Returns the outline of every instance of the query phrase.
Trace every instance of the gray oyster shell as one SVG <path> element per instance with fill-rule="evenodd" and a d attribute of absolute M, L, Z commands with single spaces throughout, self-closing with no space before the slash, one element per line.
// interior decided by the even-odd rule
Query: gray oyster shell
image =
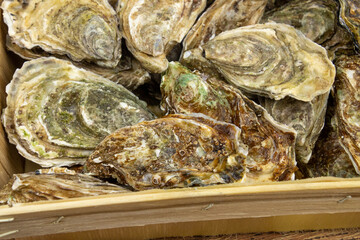
<path fill-rule="evenodd" d="M 204 9 L 206 5 L 206 0 L 167 0 L 153 1 L 147 0 L 143 1 L 137 0 L 125 0 L 120 3 L 117 10 L 120 21 L 122 33 L 126 41 L 127 46 L 131 53 L 139 60 L 143 67 L 151 72 L 160 73 L 167 69 L 168 62 L 166 56 L 176 44 L 180 43 L 195 22 L 197 17 Z"/>
<path fill-rule="evenodd" d="M 107 0 L 64 0 L 60 1 L 56 0 L 22 0 L 18 1 L 12 0 L 3 0 L 2 5 L 4 20 L 8 27 L 8 33 L 11 37 L 11 41 L 23 48 L 30 49 L 39 47 L 45 51 L 53 54 L 66 55 L 75 61 L 87 61 L 92 62 L 104 67 L 116 67 L 121 57 L 121 35 L 118 29 L 118 22 L 115 11 L 110 5 Z"/>
<path fill-rule="evenodd" d="M 168 69 L 162 79 L 161 90 L 163 95 L 162 106 L 168 113 L 180 113 L 184 114 L 201 113 L 217 120 L 234 124 L 241 129 L 241 141 L 248 146 L 248 153 L 245 163 L 248 167 L 247 181 L 271 181 L 288 180 L 292 179 L 296 167 L 295 154 L 295 139 L 296 135 L 293 129 L 277 122 L 263 108 L 244 96 L 240 91 L 225 83 L 214 78 L 210 78 L 198 72 L 193 72 L 176 62 L 171 62 Z"/>
<path fill-rule="evenodd" d="M 227 30 L 258 23 L 264 12 L 267 1 L 265 0 L 217 0 L 203 13 L 187 35 L 183 42 L 184 51 L 199 47 L 220 33 Z"/>
<path fill-rule="evenodd" d="M 11 206 L 18 203 L 24 203 L 37 201 L 65 199 L 88 196 L 95 196 L 107 194 L 124 193 L 130 191 L 123 187 L 107 183 L 93 177 L 63 168 L 55 168 L 57 167 L 49 169 L 40 169 L 35 172 L 19 174 L 14 174 L 10 182 L 1 189 L 0 190 L 0 205 L 7 204 Z"/>
<path fill-rule="evenodd" d="M 15 144 L 21 155 L 45 167 L 58 166 L 66 166 L 83 163 L 100 141 L 107 135 L 119 128 L 154 118 L 153 114 L 148 111 L 145 103 L 141 101 L 134 95 L 123 87 L 93 73 L 76 67 L 69 62 L 51 57 L 52 58 L 40 58 L 25 63 L 22 68 L 16 71 L 12 80 L 6 88 L 7 95 L 7 108 L 3 111 L 2 120 L 10 142 Z"/>
<path fill-rule="evenodd" d="M 311 102 L 304 102 L 288 97 L 277 101 L 267 98 L 262 98 L 260 103 L 269 113 L 277 121 L 293 128 L 297 132 L 296 143 L 296 160 L 303 163 L 308 163 L 312 154 L 312 151 L 324 125 L 326 109 L 328 100 L 329 92 L 315 97 Z"/>
<path fill-rule="evenodd" d="M 336 112 L 335 116 L 338 134 L 340 137 L 340 143 L 348 154 L 352 162 L 357 173 L 360 174 L 360 132 L 360 58 L 358 55 L 350 56 L 344 56 L 339 57 L 335 63 L 337 68 L 337 78 L 335 83 L 336 97 Z"/>
<path fill-rule="evenodd" d="M 332 86 L 335 76 L 335 67 L 329 59 L 325 49 L 308 39 L 300 32 L 288 25 L 275 23 L 266 23 L 247 26 L 227 31 L 220 34 L 213 39 L 202 46 L 203 50 L 200 55 L 207 60 L 209 65 L 213 64 L 225 79 L 232 84 L 248 92 L 265 96 L 278 100 L 283 98 L 289 96 L 302 101 L 312 101 L 316 96 L 327 93 Z M 196 61 L 193 53 L 194 49 L 184 52 L 183 58 L 188 58 L 192 56 L 193 61 Z"/>
<path fill-rule="evenodd" d="M 104 139 L 85 163 L 85 169 L 93 175 L 101 177 L 114 177 L 119 183 L 128 185 L 137 190 L 142 190 L 156 188 L 166 188 L 200 186 L 235 182 L 244 179 L 248 173 L 247 166 L 243 163 L 249 151 L 240 138 L 241 130 L 233 124 L 217 121 L 201 114 L 195 115 L 171 115 L 151 121 L 143 122 L 133 126 L 120 129 Z"/>

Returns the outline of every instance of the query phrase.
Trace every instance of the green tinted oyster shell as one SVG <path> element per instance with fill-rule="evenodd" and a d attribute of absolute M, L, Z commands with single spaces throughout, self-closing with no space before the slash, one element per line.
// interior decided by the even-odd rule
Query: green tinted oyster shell
<path fill-rule="evenodd" d="M 86 171 L 96 176 L 116 178 L 119 183 L 126 184 L 137 190 L 142 190 L 154 188 L 166 188 L 200 186 L 214 184 L 230 183 L 244 179 L 248 173 L 244 161 L 247 155 L 247 147 L 240 139 L 241 130 L 235 125 L 217 121 L 201 114 L 195 115 L 171 115 L 151 121 L 143 122 L 133 126 L 123 128 L 118 130 L 104 139 L 85 163 Z"/>
<path fill-rule="evenodd" d="M 213 64 L 228 82 L 248 92 L 265 96 L 278 100 L 283 98 L 289 96 L 302 101 L 311 101 L 317 96 L 328 92 L 333 84 L 335 76 L 335 67 L 327 56 L 326 50 L 309 39 L 289 25 L 274 23 L 266 23 L 247 26 L 227 31 L 220 34 L 213 39 L 202 46 L 203 50 L 202 55 Z M 188 55 L 185 51 L 184 58 Z"/>
<path fill-rule="evenodd" d="M 356 45 L 359 50 L 360 46 L 360 3 L 359 1 L 351 0 L 339 0 L 341 8 L 340 9 L 340 22 L 352 35 L 355 41 Z"/>
<path fill-rule="evenodd" d="M 210 78 L 197 72 L 192 72 L 180 64 L 175 62 L 171 62 L 167 71 L 162 79 L 161 88 L 163 96 L 162 102 L 162 106 L 169 113 L 181 113 L 186 114 L 197 113 L 201 113 L 217 120 L 234 124 L 241 129 L 241 139 L 248 147 L 248 153 L 245 163 L 248 166 L 253 166 L 248 169 L 247 181 L 269 181 L 288 180 L 292 178 L 295 170 L 295 134 L 293 129 L 280 124 L 273 119 L 263 108 L 247 98 L 238 90 L 225 83 L 214 78 Z"/>
<path fill-rule="evenodd" d="M 250 25 L 258 23 L 264 12 L 267 1 L 265 0 L 217 0 L 203 13 L 187 35 L 183 42 L 184 50 L 196 48 L 202 45 L 223 31 L 229 30 L 243 26 Z"/>
<path fill-rule="evenodd" d="M 93 73 L 76 67 L 67 61 L 51 58 L 41 58 L 24 63 L 22 68 L 16 71 L 12 80 L 6 89 L 7 95 L 7 107 L 3 113 L 2 120 L 11 143 L 16 144 L 18 150 L 24 157 L 37 163 L 44 167 L 57 166 L 65 166 L 83 163 L 97 145 L 105 136 L 122 127 L 135 124 L 144 120 L 153 119 L 153 115 L 147 109 L 145 103 L 141 101 L 134 95 L 123 87 Z"/>
<path fill-rule="evenodd" d="M 10 182 L 1 189 L 0 190 L 0 204 L 7 204 L 10 206 L 17 203 L 24 203 L 37 201 L 65 199 L 88 196 L 95 196 L 109 194 L 129 192 L 129 190 L 123 187 L 107 183 L 93 177 L 63 168 L 57 168 L 55 167 L 50 169 L 40 169 L 35 172 L 19 174 L 14 174 Z"/>
<path fill-rule="evenodd" d="M 66 55 L 75 61 L 89 61 L 105 67 L 115 67 L 119 62 L 121 55 L 121 37 L 115 11 L 109 4 L 107 0 L 76 0 L 78 1 L 66 0 L 61 1 L 53 0 L 23 0 L 19 1 L 11 0 L 3 0 L 2 5 L 4 20 L 8 27 L 8 32 L 13 42 L 23 48 L 30 49 L 39 47 L 44 50 L 53 54 Z"/>
<path fill-rule="evenodd" d="M 181 42 L 196 20 L 198 16 L 204 9 L 206 5 L 206 0 L 165 0 L 155 1 L 147 0 L 143 1 L 137 0 L 125 0 L 120 3 L 117 10 L 121 25 L 122 34 L 126 40 L 127 47 L 134 56 L 139 60 L 143 67 L 151 72 L 160 73 L 167 69 L 168 62 L 166 56 L 176 44 Z"/>
<path fill-rule="evenodd" d="M 360 168 L 360 70 L 360 57 L 356 55 L 354 56 L 343 56 L 338 58 L 336 62 L 337 72 L 337 79 L 335 84 L 336 94 L 336 113 L 335 117 L 336 121 L 338 134 L 340 137 L 340 142 L 349 156 L 354 166 L 357 173 L 360 174 L 359 166 Z"/>

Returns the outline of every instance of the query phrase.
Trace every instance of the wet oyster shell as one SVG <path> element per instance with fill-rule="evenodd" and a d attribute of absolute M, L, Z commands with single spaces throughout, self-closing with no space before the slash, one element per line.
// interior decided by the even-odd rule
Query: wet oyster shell
<path fill-rule="evenodd" d="M 352 35 L 355 41 L 355 43 L 358 49 L 360 49 L 360 3 L 359 1 L 351 0 L 339 0 L 341 8 L 340 9 L 340 22 Z"/>
<path fill-rule="evenodd" d="M 117 179 L 119 183 L 126 184 L 137 190 L 156 188 L 165 188 L 199 186 L 234 182 L 243 180 L 248 173 L 244 161 L 247 155 L 247 146 L 243 144 L 240 138 L 241 130 L 234 125 L 223 122 L 219 122 L 199 113 L 198 115 L 171 115 L 151 121 L 143 122 L 133 126 L 120 129 L 104 139 L 85 163 L 85 167 L 88 172 L 100 177 L 112 177 Z"/>
<path fill-rule="evenodd" d="M 142 67 L 138 61 L 129 55 L 123 55 L 116 67 L 112 68 L 106 68 L 95 65 L 90 63 L 78 62 L 71 62 L 76 66 L 95 73 L 100 75 L 104 77 L 125 87 L 130 90 L 134 90 L 145 83 L 150 82 L 151 78 L 150 74 Z M 10 38 L 7 35 L 6 45 L 7 49 L 15 53 L 24 59 L 30 60 L 42 57 L 48 57 L 52 55 L 48 53 L 39 48 L 25 49 L 20 47 L 12 42 Z M 64 56 L 57 55 L 56 57 L 61 59 L 68 60 L 68 58 Z"/>
<path fill-rule="evenodd" d="M 360 57 L 356 55 L 354 56 L 342 56 L 338 58 L 336 62 L 337 72 L 337 79 L 335 83 L 336 95 L 336 121 L 338 133 L 340 137 L 340 142 L 349 156 L 354 166 L 357 173 L 360 174 L 359 165 L 360 167 L 360 93 Z"/>
<path fill-rule="evenodd" d="M 17 203 L 24 203 L 37 201 L 65 199 L 88 196 L 95 196 L 109 194 L 129 192 L 129 190 L 123 187 L 107 183 L 93 177 L 83 174 L 75 173 L 77 172 L 64 168 L 53 168 L 49 169 L 40 169 L 35 172 L 20 174 L 14 174 L 13 177 L 8 184 L 3 187 L 0 191 L 0 204 L 7 204 L 10 206 Z"/>
<path fill-rule="evenodd" d="M 11 0 L 3 0 L 2 5 L 4 20 L 8 27 L 8 32 L 13 42 L 23 48 L 30 49 L 39 47 L 44 50 L 50 53 L 62 55 L 66 55 L 75 61 L 90 61 L 105 67 L 116 67 L 121 57 L 121 37 L 115 10 L 111 7 L 107 0 L 62 0 L 64 1 L 50 0 L 45 1 L 39 0 L 23 0 L 19 1 Z"/>
<path fill-rule="evenodd" d="M 267 0 L 217 0 L 204 12 L 187 35 L 183 43 L 184 51 L 199 47 L 220 33 L 227 30 L 258 23 L 264 12 Z"/>
<path fill-rule="evenodd" d="M 204 9 L 206 5 L 206 0 L 192 0 L 188 1 L 182 0 L 171 1 L 167 0 L 153 1 L 147 0 L 143 1 L 137 0 L 127 0 L 120 3 L 117 10 L 119 16 L 122 32 L 129 50 L 141 63 L 143 67 L 152 72 L 157 73 L 161 73 L 167 69 L 168 62 L 166 56 L 178 42 L 179 44 L 195 22 L 197 17 Z"/>
<path fill-rule="evenodd" d="M 242 89 L 251 93 L 263 95 L 278 100 L 290 96 L 298 100 L 305 101 L 311 101 L 317 96 L 328 92 L 333 84 L 335 76 L 335 67 L 327 56 L 326 50 L 309 39 L 289 25 L 274 23 L 266 23 L 247 26 L 224 32 L 202 46 L 204 57 L 211 62 L 224 77 L 232 84 Z M 185 51 L 184 58 L 188 55 Z"/>
<path fill-rule="evenodd" d="M 144 120 L 154 119 L 153 114 L 148 111 L 144 102 L 140 101 L 137 97 L 120 85 L 114 83 L 98 75 L 76 67 L 69 62 L 50 57 L 52 58 L 41 58 L 27 62 L 15 72 L 13 79 L 7 87 L 7 107 L 3 113 L 2 120 L 11 143 L 15 144 L 21 155 L 45 167 L 74 165 L 83 163 L 97 145 L 105 136 L 122 127 L 135 124 Z"/>
<path fill-rule="evenodd" d="M 322 129 L 323 129 L 327 104 L 329 93 L 325 93 L 316 97 L 310 102 L 305 102 L 294 99 L 290 97 L 287 97 L 281 100 L 274 100 L 267 98 L 261 98 L 261 104 L 275 120 L 288 126 L 293 128 L 297 132 L 296 143 L 296 158 L 298 162 L 308 163 L 310 159 L 313 149 Z"/>
<path fill-rule="evenodd" d="M 177 62 L 171 62 L 167 71 L 162 79 L 161 88 L 163 96 L 162 106 L 169 113 L 182 113 L 186 114 L 197 113 L 201 113 L 217 120 L 235 124 L 241 129 L 241 139 L 248 147 L 248 154 L 244 164 L 248 167 L 247 181 L 274 181 L 291 179 L 296 168 L 295 155 L 295 135 L 294 130 L 278 123 L 260 106 L 247 98 L 238 90 L 225 83 L 214 78 L 209 78 L 196 72 L 192 72 Z"/>

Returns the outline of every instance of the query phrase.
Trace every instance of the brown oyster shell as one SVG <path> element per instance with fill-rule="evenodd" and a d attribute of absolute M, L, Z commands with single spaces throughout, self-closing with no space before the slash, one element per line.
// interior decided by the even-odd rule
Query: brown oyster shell
<path fill-rule="evenodd" d="M 102 177 L 112 177 L 117 179 L 119 183 L 126 184 L 137 190 L 142 190 L 154 188 L 167 188 L 197 186 L 235 182 L 244 179 L 247 174 L 247 166 L 243 164 L 247 154 L 247 146 L 243 144 L 240 138 L 241 130 L 234 125 L 212 119 L 201 114 L 195 115 L 171 115 L 151 121 L 145 122 L 129 127 L 121 128 L 104 139 L 89 158 L 85 165 L 87 172 Z"/>
<path fill-rule="evenodd" d="M 217 0 L 204 12 L 187 35 L 183 42 L 184 50 L 182 51 L 199 47 L 224 31 L 240 27 L 258 23 L 264 12 L 267 1 L 265 0 Z"/>
<path fill-rule="evenodd" d="M 178 42 L 179 44 L 195 22 L 197 17 L 204 9 L 206 5 L 206 0 L 173 0 L 171 1 L 167 0 L 153 1 L 147 0 L 143 1 L 137 0 L 127 0 L 120 3 L 117 10 L 121 25 L 121 29 L 128 48 L 133 55 L 139 60 L 143 67 L 151 72 L 160 73 L 166 70 L 168 63 L 166 56 Z"/>
<path fill-rule="evenodd" d="M 129 192 L 129 190 L 123 187 L 108 183 L 102 181 L 93 177 L 63 168 L 53 168 L 49 169 L 40 169 L 35 172 L 19 174 L 14 174 L 11 180 L 0 191 L 0 204 L 7 204 L 11 206 L 18 203 L 24 203 L 37 201 L 65 199 L 88 196 L 95 196 L 109 194 Z"/>
<path fill-rule="evenodd" d="M 335 117 L 337 126 L 338 134 L 340 137 L 340 142 L 348 154 L 354 166 L 357 173 L 360 174 L 360 132 L 360 57 L 356 55 L 352 56 L 345 56 L 345 55 L 338 58 L 336 62 L 337 72 L 337 79 L 335 83 L 336 95 L 336 113 Z"/>
<path fill-rule="evenodd" d="M 30 49 L 38 47 L 49 53 L 61 55 L 66 55 L 75 61 L 84 61 L 93 62 L 100 66 L 109 67 L 115 67 L 119 62 L 121 55 L 121 35 L 118 29 L 118 22 L 115 11 L 109 4 L 107 0 L 64 0 L 60 1 L 54 0 L 23 0 L 19 1 L 9 0 L 3 0 L 2 5 L 4 20 L 8 27 L 8 33 L 11 37 L 11 41 L 23 48 Z"/>
<path fill-rule="evenodd" d="M 162 79 L 161 88 L 163 96 L 162 103 L 162 107 L 169 113 L 181 113 L 186 114 L 197 113 L 201 113 L 217 120 L 235 124 L 241 129 L 241 139 L 248 147 L 248 154 L 245 162 L 248 166 L 253 165 L 248 172 L 248 181 L 269 181 L 287 180 L 291 179 L 295 170 L 295 134 L 293 129 L 280 124 L 273 119 L 263 108 L 244 96 L 240 91 L 225 83 L 214 78 L 209 78 L 199 73 L 192 72 L 179 64 L 175 62 L 171 62 L 167 71 Z"/>
<path fill-rule="evenodd" d="M 360 2 L 355 0 L 339 0 L 341 8 L 340 9 L 340 22 L 352 35 L 355 41 L 356 45 L 359 50 L 360 46 Z"/>

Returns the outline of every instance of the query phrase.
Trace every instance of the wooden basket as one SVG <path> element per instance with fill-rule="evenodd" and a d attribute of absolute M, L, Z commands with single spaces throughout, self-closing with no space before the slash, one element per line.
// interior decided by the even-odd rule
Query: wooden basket
<path fill-rule="evenodd" d="M 317 178 L 289 182 L 258 184 L 253 185 L 235 184 L 197 188 L 165 190 L 154 190 L 139 192 L 92 197 L 88 197 L 66 200 L 18 204 L 12 207 L 0 206 L 0 239 L 88 239 L 142 239 L 177 236 L 210 235 L 253 232 L 307 230 L 360 227 L 360 179 Z M 13 173 L 25 172 L 25 160 L 19 156 L 14 146 L 10 145 L 1 125 L 0 130 L 0 186 L 4 185 Z M 0 51 L 0 84 L 1 108 L 5 107 L 5 86 L 11 79 L 16 67 L 21 66 L 16 56 L 5 51 L 5 26 L 1 22 Z"/>

